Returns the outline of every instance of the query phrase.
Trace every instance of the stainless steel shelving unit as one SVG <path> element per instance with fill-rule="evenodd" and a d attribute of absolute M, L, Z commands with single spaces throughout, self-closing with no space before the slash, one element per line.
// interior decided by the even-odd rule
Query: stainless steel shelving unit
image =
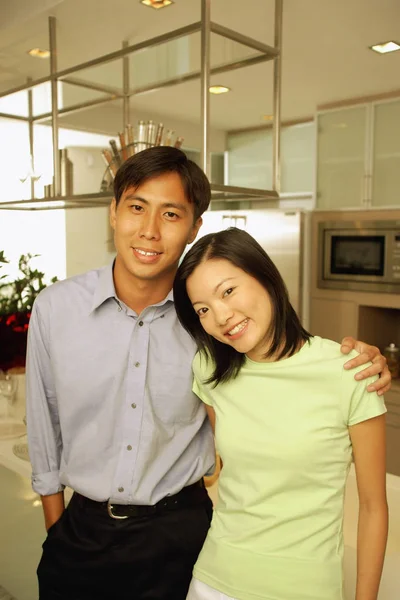
<path fill-rule="evenodd" d="M 210 152 L 209 148 L 210 104 L 209 92 L 210 76 L 268 61 L 274 61 L 273 88 L 273 190 L 263 190 L 212 184 L 212 199 L 220 201 L 245 200 L 275 201 L 279 198 L 280 182 L 281 60 L 283 0 L 275 0 L 274 31 L 274 46 L 270 46 L 211 21 L 211 0 L 201 0 L 201 21 L 133 45 L 123 42 L 122 49 L 57 72 L 57 55 L 56 22 L 54 17 L 49 17 L 49 46 L 51 55 L 49 76 L 35 80 L 28 80 L 26 84 L 14 88 L 0 94 L 0 98 L 25 90 L 28 90 L 28 117 L 1 113 L 0 117 L 24 121 L 29 124 L 29 140 L 31 155 L 33 154 L 33 124 L 52 120 L 53 157 L 55 192 L 55 196 L 51 198 L 34 198 L 34 185 L 31 186 L 31 199 L 0 202 L 0 210 L 47 210 L 107 206 L 112 198 L 112 194 L 104 193 L 67 196 L 61 196 L 60 161 L 58 147 L 58 116 L 107 103 L 121 98 L 123 102 L 123 126 L 130 122 L 129 98 L 133 96 L 197 79 L 201 80 L 201 127 L 202 137 L 201 160 L 203 170 L 210 177 Z M 201 36 L 201 66 L 200 70 L 144 87 L 131 88 L 129 80 L 129 56 L 134 53 L 146 49 L 199 32 Z M 210 38 L 211 32 L 255 50 L 257 54 L 235 61 L 212 67 L 210 59 Z M 85 69 L 108 63 L 121 58 L 123 77 L 123 89 L 113 88 L 74 77 L 74 75 Z M 105 93 L 104 96 L 58 110 L 58 81 Z M 48 82 L 51 82 L 51 112 L 38 115 L 33 115 L 32 100 L 32 87 Z"/>

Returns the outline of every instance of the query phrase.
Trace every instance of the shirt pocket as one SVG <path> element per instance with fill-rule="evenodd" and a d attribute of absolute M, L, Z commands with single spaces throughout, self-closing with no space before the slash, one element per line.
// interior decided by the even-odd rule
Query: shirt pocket
<path fill-rule="evenodd" d="M 164 363 L 162 375 L 151 379 L 147 387 L 147 391 L 150 403 L 155 417 L 159 420 L 166 423 L 186 423 L 195 419 L 197 414 L 201 407 L 200 399 L 192 392 L 193 377 L 189 368 L 187 374 L 183 374 L 181 365 L 170 363 Z"/>

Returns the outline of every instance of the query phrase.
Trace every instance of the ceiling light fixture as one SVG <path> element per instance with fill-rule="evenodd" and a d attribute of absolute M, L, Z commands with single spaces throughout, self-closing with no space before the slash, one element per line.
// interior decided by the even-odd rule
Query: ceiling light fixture
<path fill-rule="evenodd" d="M 380 54 L 384 54 L 400 50 L 400 45 L 396 42 L 392 41 L 388 41 L 382 43 L 371 46 L 370 45 L 370 49 Z"/>
<path fill-rule="evenodd" d="M 168 6 L 174 3 L 173 0 L 140 0 L 140 1 L 143 5 L 151 7 L 155 9 L 160 9 Z"/>
<path fill-rule="evenodd" d="M 273 120 L 273 115 L 269 114 L 270 115 L 263 115 L 262 118 L 263 121 L 268 121 L 268 122 Z"/>
<path fill-rule="evenodd" d="M 214 86 L 210 86 L 209 89 L 210 93 L 218 95 L 221 94 L 228 92 L 232 90 L 228 87 L 219 85 L 212 85 Z"/>
<path fill-rule="evenodd" d="M 43 50 L 39 48 L 34 48 L 30 50 L 29 49 L 28 53 L 30 56 L 40 58 L 45 59 L 50 57 L 50 51 L 48 50 Z"/>

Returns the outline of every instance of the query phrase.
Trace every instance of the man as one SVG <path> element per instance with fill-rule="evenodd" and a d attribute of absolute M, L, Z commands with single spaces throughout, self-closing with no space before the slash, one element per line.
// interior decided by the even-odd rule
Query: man
<path fill-rule="evenodd" d="M 203 172 L 179 150 L 168 147 L 157 147 L 140 152 L 125 162 L 116 175 L 110 218 L 115 237 L 116 257 L 113 265 L 62 281 L 43 291 L 35 303 L 30 324 L 27 363 L 27 409 L 29 444 L 33 470 L 33 487 L 41 496 L 48 533 L 38 571 L 40 600 L 67 599 L 185 600 L 193 565 L 209 528 L 211 506 L 201 478 L 214 467 L 213 437 L 204 408 L 192 391 L 191 364 L 196 346 L 177 321 L 171 290 L 175 273 L 184 248 L 195 239 L 210 201 L 210 186 Z M 377 356 L 378 350 L 367 347 L 367 353 L 352 361 L 353 366 Z M 375 364 L 366 370 L 366 376 L 382 371 L 384 360 L 375 358 Z M 67 485 L 76 491 L 65 511 L 63 488 Z M 389 381 L 385 376 L 382 387 Z"/>

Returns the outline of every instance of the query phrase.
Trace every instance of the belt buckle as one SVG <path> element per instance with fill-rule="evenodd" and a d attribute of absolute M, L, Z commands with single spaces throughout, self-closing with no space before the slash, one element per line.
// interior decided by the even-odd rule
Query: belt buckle
<path fill-rule="evenodd" d="M 113 505 L 111 503 L 110 498 L 107 503 L 107 511 L 109 516 L 114 519 L 119 520 L 123 520 L 128 518 L 128 515 L 122 516 L 115 515 L 112 510 L 113 509 Z"/>

